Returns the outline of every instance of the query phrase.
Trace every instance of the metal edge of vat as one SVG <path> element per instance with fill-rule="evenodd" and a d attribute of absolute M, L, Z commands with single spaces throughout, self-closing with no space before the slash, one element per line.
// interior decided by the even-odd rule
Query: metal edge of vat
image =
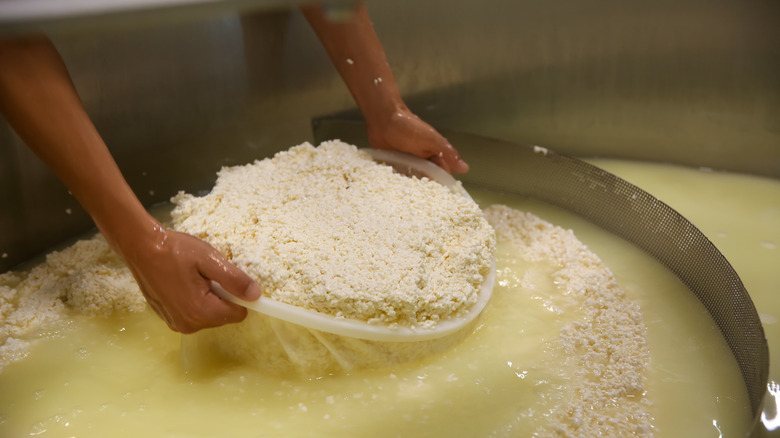
<path fill-rule="evenodd" d="M 753 416 L 749 433 L 755 429 L 760 419 L 766 391 L 769 371 L 769 348 L 758 313 L 739 276 L 723 255 L 705 235 L 683 216 L 661 201 L 639 188 L 612 174 L 578 159 L 536 146 L 522 145 L 461 132 L 441 130 L 471 166 L 471 171 L 460 179 L 464 182 L 495 190 L 533 198 L 564 208 L 587 219 L 593 223 L 643 249 L 672 271 L 694 294 L 705 307 L 718 327 L 737 362 L 747 390 Z M 360 146 L 369 146 L 363 122 L 339 117 L 322 117 L 312 121 L 315 142 L 337 139 Z"/>

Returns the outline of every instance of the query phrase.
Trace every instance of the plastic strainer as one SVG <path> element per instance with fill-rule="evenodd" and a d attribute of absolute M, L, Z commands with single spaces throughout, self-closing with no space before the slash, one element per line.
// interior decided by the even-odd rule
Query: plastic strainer
<path fill-rule="evenodd" d="M 307 328 L 338 335 L 367 340 L 397 342 L 413 342 L 439 338 L 460 330 L 475 320 L 485 307 L 490 299 L 494 284 L 496 267 L 494 258 L 489 272 L 480 289 L 477 302 L 459 317 L 440 321 L 432 328 L 418 327 L 392 326 L 377 324 L 371 324 L 365 321 L 337 317 L 284 303 L 263 297 L 253 302 L 242 300 L 229 293 L 216 282 L 212 282 L 212 290 L 221 298 L 271 317 Z M 391 166 L 398 172 L 406 175 L 429 178 L 470 199 L 470 195 L 466 191 L 453 177 L 431 162 L 401 152 L 370 149 L 363 149 L 377 161 Z"/>
<path fill-rule="evenodd" d="M 468 327 L 475 322 L 488 303 L 492 294 L 495 278 L 496 264 L 494 259 L 479 291 L 477 302 L 457 317 L 440 320 L 432 327 L 412 327 L 380 324 L 334 316 L 280 302 L 264 297 L 252 302 L 239 299 L 227 292 L 217 282 L 212 282 L 212 291 L 222 298 L 245 307 L 262 315 L 256 316 L 250 315 L 242 326 L 233 325 L 182 336 L 182 356 L 186 368 L 193 369 L 202 363 L 204 359 L 215 354 L 253 362 L 267 371 L 276 368 L 283 373 L 291 367 L 306 375 L 353 369 L 368 366 L 378 366 L 409 360 L 439 351 L 457 342 L 469 333 Z M 365 149 L 375 161 L 392 166 L 396 172 L 410 176 L 427 177 L 470 199 L 469 194 L 453 177 L 431 162 L 401 152 Z"/>

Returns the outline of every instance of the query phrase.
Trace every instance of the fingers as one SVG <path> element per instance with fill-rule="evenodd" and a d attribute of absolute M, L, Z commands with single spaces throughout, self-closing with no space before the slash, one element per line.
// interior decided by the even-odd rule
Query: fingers
<path fill-rule="evenodd" d="M 386 149 L 403 151 L 431 161 L 449 173 L 464 173 L 469 170 L 469 166 L 459 155 L 456 149 L 436 130 L 407 109 L 402 109 L 395 113 L 388 119 L 367 121 L 367 130 L 370 144 L 377 149 Z"/>
<path fill-rule="evenodd" d="M 245 300 L 256 300 L 261 294 L 260 287 L 245 273 L 230 263 L 215 249 L 205 242 L 185 233 L 167 232 L 165 244 L 155 246 L 153 251 L 148 251 L 148 257 L 139 258 L 132 264 L 131 269 L 144 295 L 152 308 L 168 325 L 172 330 L 184 333 L 192 333 L 204 328 L 209 328 L 243 321 L 247 314 L 246 308 L 221 299 L 211 292 L 211 280 L 219 281 L 228 292 Z"/>
<path fill-rule="evenodd" d="M 441 168 L 445 171 L 449 173 L 452 173 L 452 169 L 450 168 L 449 164 L 444 158 L 437 155 L 430 157 L 429 160 Z"/>
<path fill-rule="evenodd" d="M 470 168 L 468 164 L 464 161 L 459 158 L 455 160 L 455 162 L 451 167 L 453 172 L 458 173 L 464 173 L 468 172 Z"/>
<path fill-rule="evenodd" d="M 202 329 L 217 327 L 227 324 L 241 322 L 247 317 L 247 309 L 229 302 L 221 299 L 207 290 L 205 290 L 200 295 L 196 303 L 172 323 L 168 320 L 169 326 L 174 330 L 186 334 L 190 334 Z"/>
<path fill-rule="evenodd" d="M 216 327 L 227 324 L 241 322 L 246 318 L 247 310 L 240 306 L 221 299 L 211 292 L 210 281 L 194 271 L 195 279 L 191 281 L 186 294 L 164 308 L 164 313 L 168 315 L 165 319 L 171 329 L 186 334 L 190 334 L 202 329 Z"/>
<path fill-rule="evenodd" d="M 216 327 L 226 324 L 242 322 L 247 314 L 247 310 L 241 306 L 222 300 L 210 292 L 209 282 L 202 278 L 200 284 L 189 287 L 186 295 L 178 298 L 176 302 L 165 304 L 152 296 L 145 293 L 148 302 L 154 311 L 164 320 L 171 330 L 186 334 L 193 333 L 201 329 Z"/>
<path fill-rule="evenodd" d="M 470 167 L 465 161 L 458 157 L 455 157 L 450 164 L 450 168 L 452 169 L 452 172 L 459 173 L 465 173 L 469 171 Z"/>
<path fill-rule="evenodd" d="M 221 254 L 212 248 L 208 256 L 198 263 L 198 270 L 206 279 L 215 281 L 221 284 L 224 289 L 233 295 L 247 301 L 254 301 L 260 298 L 262 294 L 262 290 L 258 284 L 248 275 L 240 269 L 226 260 Z"/>
<path fill-rule="evenodd" d="M 440 148 L 438 153 L 428 158 L 431 161 L 449 173 L 455 172 L 456 173 L 464 173 L 469 170 L 469 166 L 465 161 L 461 159 L 457 151 L 448 143 L 446 143 Z"/>

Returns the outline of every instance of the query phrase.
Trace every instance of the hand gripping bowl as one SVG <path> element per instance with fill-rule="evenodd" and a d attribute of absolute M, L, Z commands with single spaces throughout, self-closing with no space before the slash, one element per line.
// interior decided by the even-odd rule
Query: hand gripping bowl
<path fill-rule="evenodd" d="M 459 317 L 441 321 L 431 328 L 378 325 L 364 321 L 342 318 L 294 306 L 263 297 L 254 302 L 242 300 L 225 291 L 218 283 L 212 281 L 212 290 L 221 298 L 273 318 L 318 331 L 365 340 L 392 342 L 411 342 L 429 340 L 443 337 L 460 330 L 475 320 L 485 307 L 490 299 L 494 285 L 496 265 L 493 259 L 490 271 L 482 285 L 477 302 Z M 399 173 L 431 179 L 470 199 L 470 195 L 461 187 L 453 177 L 431 162 L 400 152 L 365 149 L 376 161 L 392 166 Z"/>
<path fill-rule="evenodd" d="M 249 360 L 257 362 L 263 369 L 276 368 L 282 370 L 291 366 L 307 374 L 369 366 L 377 366 L 410 359 L 441 350 L 463 338 L 491 299 L 495 279 L 496 265 L 494 258 L 479 291 L 477 302 L 457 317 L 441 320 L 431 327 L 412 327 L 380 324 L 334 316 L 291 305 L 263 297 L 254 302 L 242 300 L 229 293 L 218 283 L 212 281 L 212 291 L 223 299 L 245 307 L 262 315 L 263 327 L 257 331 L 266 333 L 256 338 L 256 342 L 280 346 L 278 351 L 256 351 L 257 356 L 265 355 L 274 358 L 285 357 L 289 364 L 282 360 L 269 366 L 262 357 L 242 357 L 243 361 Z M 469 195 L 453 177 L 431 162 L 401 152 L 365 149 L 375 161 L 392 166 L 396 172 L 410 176 L 426 177 L 447 187 L 452 191 L 470 199 Z M 190 369 L 202 363 L 205 355 L 212 355 L 214 351 L 232 356 L 231 349 L 238 351 L 244 348 L 225 342 L 224 332 L 218 339 L 206 332 L 182 337 L 182 352 L 185 366 Z M 225 327 L 221 331 L 233 331 L 234 340 L 247 335 L 235 331 L 236 327 Z"/>

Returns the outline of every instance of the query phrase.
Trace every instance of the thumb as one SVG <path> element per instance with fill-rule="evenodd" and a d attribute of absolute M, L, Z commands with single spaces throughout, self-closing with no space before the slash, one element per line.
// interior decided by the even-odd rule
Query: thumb
<path fill-rule="evenodd" d="M 226 260 L 215 249 L 214 252 L 201 263 L 198 264 L 199 271 L 205 278 L 219 283 L 230 294 L 246 301 L 255 301 L 261 297 L 262 293 L 261 287 L 248 275 L 240 269 Z"/>

